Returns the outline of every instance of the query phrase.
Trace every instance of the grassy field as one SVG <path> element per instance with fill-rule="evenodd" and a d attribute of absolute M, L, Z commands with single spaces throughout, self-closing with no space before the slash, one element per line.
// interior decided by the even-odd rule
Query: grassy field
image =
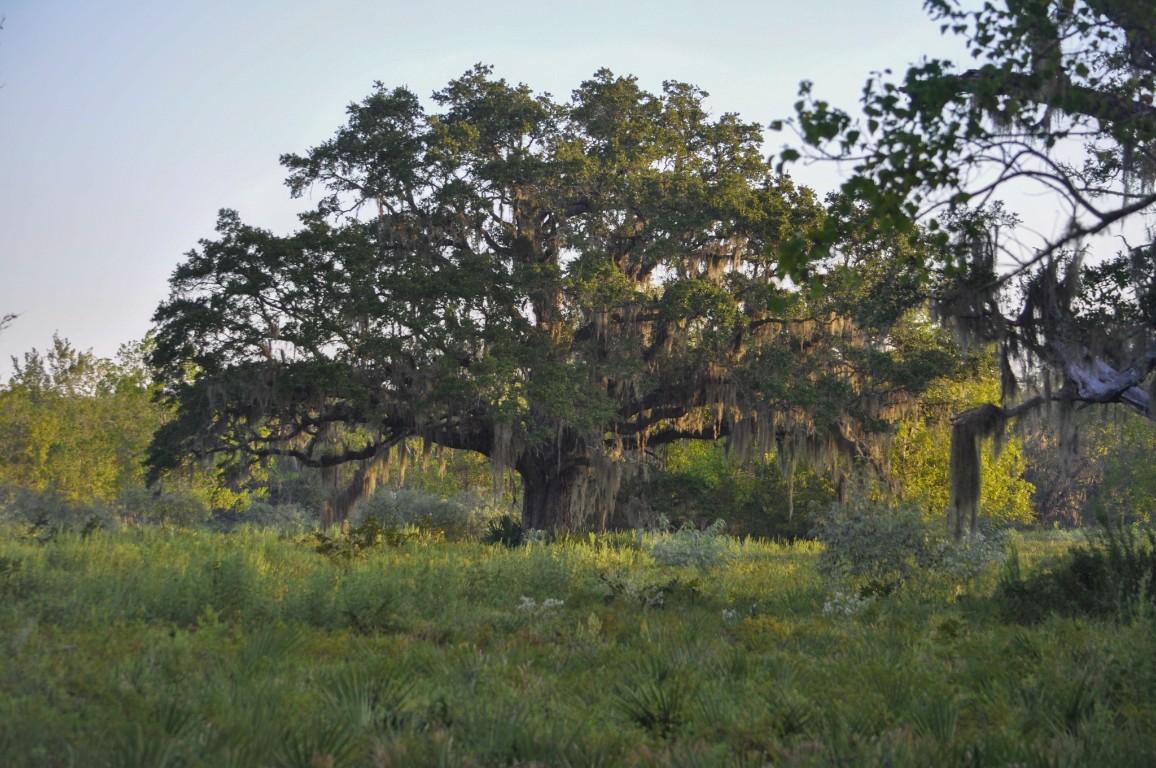
<path fill-rule="evenodd" d="M 516 548 L 417 540 L 360 548 L 340 541 L 319 552 L 317 540 L 249 529 L 227 534 L 145 528 L 46 537 L 11 528 L 0 533 L 0 761 L 13 766 L 944 766 L 1150 766 L 1156 754 L 1156 623 L 1149 610 L 1107 619 L 1050 617 L 1033 623 L 1016 622 L 989 597 L 999 574 L 995 570 L 961 587 L 927 584 L 869 602 L 833 592 L 816 570 L 818 547 L 714 539 L 713 557 L 696 565 L 669 565 L 639 536 L 615 535 Z M 1029 570 L 1055 556 L 1069 540 L 1018 540 L 1021 564 Z"/>

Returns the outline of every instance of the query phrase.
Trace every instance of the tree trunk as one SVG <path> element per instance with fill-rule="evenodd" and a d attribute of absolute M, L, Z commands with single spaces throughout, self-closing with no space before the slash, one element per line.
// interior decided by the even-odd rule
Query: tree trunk
<path fill-rule="evenodd" d="M 522 530 L 571 530 L 580 526 L 585 516 L 580 504 L 576 504 L 575 492 L 586 471 L 585 467 L 544 457 L 540 459 L 521 459 L 516 466 L 523 483 Z"/>

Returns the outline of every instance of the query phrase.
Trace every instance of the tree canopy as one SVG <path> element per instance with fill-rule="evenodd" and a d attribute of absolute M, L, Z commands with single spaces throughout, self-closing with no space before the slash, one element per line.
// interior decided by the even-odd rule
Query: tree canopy
<path fill-rule="evenodd" d="M 378 83 L 331 139 L 303 153 L 282 156 L 293 196 L 319 195 L 299 230 L 285 237 L 245 224 L 233 210 L 220 213 L 216 239 L 204 240 L 173 273 L 170 297 L 156 310 L 157 344 L 152 361 L 178 414 L 155 438 L 150 461 L 158 472 L 190 455 L 289 456 L 326 471 L 353 461 L 359 468 L 351 486 L 332 500 L 331 514 L 341 518 L 389 464 L 391 447 L 415 435 L 430 445 L 485 453 L 499 472 L 514 470 L 523 478 L 523 526 L 534 529 L 606 524 L 620 481 L 653 447 L 676 440 L 728 438 L 734 450 L 783 445 L 828 456 L 872 458 L 866 435 L 951 363 L 951 352 L 888 333 L 900 324 L 924 257 L 909 254 L 925 244 L 881 232 L 863 215 L 848 217 L 864 236 L 837 242 L 824 258 L 867 276 L 844 282 L 833 268 L 831 290 L 814 295 L 783 278 L 782 245 L 821 229 L 827 214 L 811 193 L 780 174 L 762 153 L 762 129 L 731 114 L 710 116 L 701 89 L 675 81 L 650 94 L 633 79 L 601 70 L 563 102 L 495 77 L 480 65 L 433 95 L 431 112 L 413 92 Z"/>
<path fill-rule="evenodd" d="M 933 58 L 911 66 L 897 83 L 888 72 L 872 76 L 864 87 L 859 118 L 816 98 L 804 82 L 793 123 L 806 149 L 786 148 L 781 157 L 786 164 L 805 156 L 850 162 L 852 172 L 842 188 L 847 199 L 868 205 L 880 227 L 902 233 L 919 225 L 937 233 L 939 248 L 926 263 L 939 313 L 968 341 L 998 342 L 1003 353 L 1006 402 L 963 413 L 956 419 L 957 457 L 954 495 L 959 508 L 973 510 L 978 491 L 976 440 L 1003 430 L 1006 421 L 1048 403 L 1063 405 L 1118 403 L 1142 415 L 1152 417 L 1148 383 L 1156 363 L 1156 248 L 1150 224 L 1156 205 L 1156 108 L 1156 20 L 1146 0 L 1007 0 L 968 10 L 953 0 L 926 0 L 925 7 L 945 32 L 965 37 L 975 67 L 962 71 L 951 62 Z M 1030 242 L 1002 202 L 1013 189 L 1053 202 L 1068 222 L 1059 231 Z M 838 238 L 838 216 L 831 216 L 824 227 L 792 250 L 787 270 L 799 278 L 807 275 L 814 255 Z"/>

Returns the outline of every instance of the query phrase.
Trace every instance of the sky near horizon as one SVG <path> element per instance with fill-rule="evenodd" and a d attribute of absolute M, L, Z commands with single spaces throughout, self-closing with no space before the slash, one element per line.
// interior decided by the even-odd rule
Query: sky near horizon
<path fill-rule="evenodd" d="M 278 157 L 320 144 L 345 121 L 345 106 L 368 95 L 376 79 L 427 96 L 480 62 L 495 66 L 495 75 L 563 98 L 601 67 L 638 77 L 641 86 L 655 92 L 664 80 L 688 81 L 710 93 L 707 108 L 765 124 L 791 115 L 800 80 L 814 80 L 816 94 L 850 111 L 869 72 L 890 67 L 899 72 L 925 55 L 959 57 L 959 41 L 942 39 L 918 0 L 761 0 L 629 0 L 556 3 L 519 0 L 428 0 L 423 3 L 386 0 L 208 0 L 189 4 L 138 0 L 0 0 L 0 249 L 0 314 L 20 314 L 0 336 L 0 384 L 12 373 L 10 357 L 50 348 L 54 333 L 103 357 L 113 356 L 120 344 L 144 337 L 172 270 L 200 238 L 212 237 L 218 209 L 237 208 L 245 222 L 287 235 L 310 202 L 290 199 Z M 834 168 L 795 168 L 795 177 L 824 194 L 838 183 Z M 767 150 L 776 150 L 784 139 L 771 133 Z"/>

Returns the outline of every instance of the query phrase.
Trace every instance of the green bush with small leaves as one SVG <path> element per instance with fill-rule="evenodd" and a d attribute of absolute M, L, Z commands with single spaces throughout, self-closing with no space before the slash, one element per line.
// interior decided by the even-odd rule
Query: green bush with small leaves
<path fill-rule="evenodd" d="M 448 540 L 477 540 L 484 536 L 494 522 L 510 514 L 510 504 L 492 494 L 474 490 L 461 492 L 445 498 L 422 490 L 404 489 L 380 489 L 375 495 L 362 503 L 353 521 L 355 524 L 370 518 L 377 518 L 385 527 L 394 528 L 414 527 L 424 531 L 439 532 Z"/>
<path fill-rule="evenodd" d="M 59 531 L 89 531 L 116 528 L 119 524 L 119 517 L 112 507 L 99 503 L 86 503 L 68 499 L 53 491 L 30 491 L 9 487 L 0 489 L 0 523 L 18 524 L 35 537 L 49 538 Z"/>
<path fill-rule="evenodd" d="M 441 538 L 441 531 L 431 532 L 423 531 L 413 526 L 395 527 L 386 526 L 376 517 L 366 517 L 360 525 L 351 527 L 345 532 L 340 531 L 329 534 L 315 530 L 308 538 L 315 542 L 314 547 L 317 552 L 334 558 L 347 560 L 364 557 L 374 548 L 380 546 L 398 547 L 413 542 L 433 543 Z"/>
<path fill-rule="evenodd" d="M 1003 558 L 1003 537 L 996 532 L 980 533 L 959 543 L 952 542 L 939 527 L 927 522 L 923 512 L 918 506 L 908 503 L 892 506 L 869 500 L 860 500 L 832 507 L 814 532 L 825 546 L 819 565 L 821 572 L 834 582 L 867 597 L 890 595 L 915 582 L 942 581 L 958 584 L 970 581 L 989 570 Z"/>
<path fill-rule="evenodd" d="M 693 566 L 704 569 L 708 569 L 725 561 L 730 555 L 730 540 L 723 535 L 726 525 L 723 520 L 719 519 L 702 531 L 687 523 L 674 532 L 655 534 L 650 546 L 650 553 L 656 562 L 662 565 L 677 567 Z"/>

